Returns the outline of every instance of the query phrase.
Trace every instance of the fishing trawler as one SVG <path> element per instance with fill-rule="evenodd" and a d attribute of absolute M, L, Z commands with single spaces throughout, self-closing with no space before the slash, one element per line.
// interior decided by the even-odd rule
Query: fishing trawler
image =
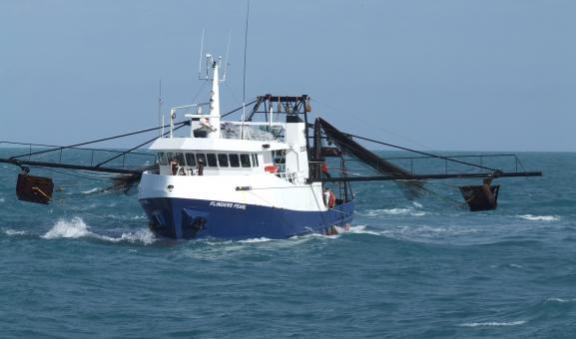
<path fill-rule="evenodd" d="M 306 95 L 294 96 L 262 95 L 245 105 L 222 114 L 220 104 L 220 81 L 221 59 L 206 55 L 206 76 L 201 80 L 212 81 L 209 102 L 175 107 L 169 111 L 169 124 L 164 124 L 164 114 L 160 126 L 66 146 L 53 146 L 4 141 L 0 143 L 19 147 L 26 146 L 27 152 L 0 159 L 0 163 L 7 163 L 20 167 L 16 188 L 18 200 L 42 204 L 51 203 L 55 185 L 51 178 L 31 175 L 30 169 L 35 167 L 110 174 L 115 184 L 110 188 L 125 193 L 138 184 L 138 200 L 148 218 L 150 230 L 158 236 L 179 239 L 216 238 L 224 239 L 283 238 L 311 233 L 336 234 L 341 227 L 346 228 L 352 220 L 354 211 L 354 195 L 349 184 L 353 182 L 392 181 L 398 184 L 407 198 L 414 199 L 432 191 L 425 186 L 428 180 L 461 179 L 481 179 L 483 184 L 458 187 L 471 212 L 496 210 L 500 185 L 492 185 L 493 180 L 501 178 L 541 176 L 540 171 L 525 171 L 516 154 L 491 154 L 448 156 L 420 151 L 341 131 L 319 116 L 310 124 L 310 97 Z M 84 146 L 161 130 L 159 135 L 124 151 L 88 148 Z M 357 140 L 416 154 L 412 157 L 402 157 L 400 161 L 410 161 L 409 169 L 396 163 L 392 157 L 385 158 L 365 148 Z M 149 144 L 155 160 L 150 164 L 131 166 L 126 157 Z M 427 159 L 441 162 L 434 172 L 420 173 L 414 169 L 414 162 Z M 349 173 L 346 162 L 351 159 L 377 173 L 373 175 Z M 89 153 L 85 161 L 67 162 L 61 153 L 66 150 L 81 152 Z M 512 169 L 486 165 L 488 158 L 497 158 L 500 165 L 505 157 L 512 160 Z M 238 122 L 223 119 L 240 110 L 242 114 Z M 107 153 L 105 160 L 97 162 L 95 152 Z M 449 170 L 448 164 L 455 164 L 467 171 Z M 49 161 L 42 157 L 49 154 L 57 155 Z M 328 169 L 328 158 L 336 158 L 330 165 L 332 169 Z"/>
<path fill-rule="evenodd" d="M 156 234 L 173 238 L 191 238 L 212 237 L 232 239 L 259 237 L 282 238 L 309 233 L 332 233 L 335 226 L 344 226 L 351 221 L 354 207 L 353 196 L 345 182 L 337 192 L 321 182 L 310 180 L 311 165 L 308 141 L 308 113 L 310 105 L 308 96 L 259 96 L 257 106 L 267 107 L 264 113 L 265 121 L 253 121 L 252 116 L 257 110 L 252 111 L 250 119 L 234 122 L 221 120 L 219 78 L 220 62 L 208 56 L 212 71 L 212 86 L 209 103 L 184 106 L 171 109 L 168 137 L 159 137 L 149 148 L 159 156 L 158 169 L 144 171 L 140 181 L 138 198 L 149 219 L 151 230 Z M 179 112 L 191 111 L 184 117 L 189 120 L 190 134 L 183 137 L 176 137 L 174 131 L 174 120 Z M 203 115 L 205 105 L 209 109 Z"/>

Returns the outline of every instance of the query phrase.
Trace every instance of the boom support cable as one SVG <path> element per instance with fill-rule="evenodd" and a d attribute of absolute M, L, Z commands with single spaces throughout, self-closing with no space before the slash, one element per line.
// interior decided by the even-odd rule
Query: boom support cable
<path fill-rule="evenodd" d="M 138 145 L 131 148 L 112 157 L 96 165 L 95 167 L 98 168 L 105 164 L 110 162 L 116 159 L 144 146 L 152 142 L 158 138 L 154 137 Z M 181 128 L 187 125 L 188 121 L 185 122 L 185 123 L 173 129 L 173 131 L 179 130 Z M 171 133 L 170 132 L 169 130 L 169 132 L 166 132 L 161 136 L 164 137 Z"/>
<path fill-rule="evenodd" d="M 17 158 L 26 157 L 48 153 L 65 149 L 73 148 L 102 142 L 136 135 L 154 131 L 164 128 L 169 128 L 171 124 L 166 124 L 166 125 L 154 127 L 122 134 L 88 141 L 70 145 L 64 146 L 57 146 L 49 149 L 28 153 L 13 156 L 8 159 L 12 160 L 16 160 Z M 221 118 L 225 117 L 234 113 L 242 109 L 244 106 L 240 106 L 222 115 L 221 114 Z M 174 123 L 175 127 L 179 128 L 190 124 L 189 120 Z M 246 105 L 251 105 L 258 100 L 256 99 Z M 140 147 L 146 144 L 147 143 L 143 143 Z M 132 149 L 133 151 L 139 147 Z M 130 152 L 124 153 L 126 154 Z"/>
<path fill-rule="evenodd" d="M 457 163 L 482 169 L 491 171 L 492 172 L 500 172 L 500 170 L 493 168 L 473 163 L 452 158 L 435 154 L 417 150 L 405 147 L 384 142 L 373 139 L 360 136 L 348 133 L 345 133 L 347 136 L 370 142 L 402 150 L 430 157 L 444 160 Z"/>
<path fill-rule="evenodd" d="M 221 119 L 222 118 L 226 117 L 238 111 L 243 109 L 245 106 L 249 106 L 255 103 L 259 99 L 254 99 L 254 100 L 244 105 L 234 109 L 226 113 L 221 115 Z"/>
<path fill-rule="evenodd" d="M 112 140 L 144 133 L 154 131 L 163 128 L 171 127 L 168 123 L 167 125 L 151 128 L 146 129 L 118 135 L 99 139 L 84 142 L 66 146 L 62 146 L 46 150 L 23 154 L 10 157 L 9 159 L 14 160 L 17 158 L 28 156 L 43 154 L 55 151 L 57 151 L 69 148 L 73 148 L 91 144 Z M 189 123 L 189 121 L 184 121 L 175 124 L 175 126 L 178 126 Z"/>

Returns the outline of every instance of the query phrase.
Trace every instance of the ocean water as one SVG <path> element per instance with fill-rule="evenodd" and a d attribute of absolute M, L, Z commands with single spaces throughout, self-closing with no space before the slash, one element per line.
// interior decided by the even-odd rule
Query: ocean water
<path fill-rule="evenodd" d="M 544 170 L 543 178 L 502 179 L 498 211 L 471 213 L 463 209 L 454 181 L 428 183 L 431 194 L 411 203 L 393 183 L 354 184 L 358 207 L 351 229 L 337 236 L 310 235 L 283 240 L 251 239 L 244 241 L 173 241 L 157 239 L 147 231 L 147 222 L 135 196 L 101 192 L 110 184 L 109 180 L 80 173 L 70 175 L 59 171 L 33 170 L 32 174 L 53 176 L 57 187 L 54 203 L 46 207 L 17 201 L 14 193 L 18 168 L 0 163 L 0 338 L 32 337 L 69 338 L 117 337 L 128 338 L 274 338 L 278 337 L 339 338 L 371 337 L 376 338 L 574 338 L 576 334 L 576 184 L 576 153 L 527 153 L 519 155 L 527 169 Z"/>

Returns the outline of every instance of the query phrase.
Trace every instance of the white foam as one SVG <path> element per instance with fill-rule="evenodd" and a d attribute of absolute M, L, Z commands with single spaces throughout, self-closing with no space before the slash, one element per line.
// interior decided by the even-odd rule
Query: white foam
<path fill-rule="evenodd" d="M 398 216 L 405 215 L 417 217 L 425 216 L 427 212 L 421 211 L 417 211 L 411 208 L 393 208 L 391 209 L 374 209 L 366 211 L 365 216 L 374 217 L 385 215 L 391 215 Z"/>
<path fill-rule="evenodd" d="M 7 230 L 4 230 L 4 233 L 9 236 L 16 236 L 25 235 L 26 233 L 26 231 L 22 231 L 9 229 L 5 229 Z"/>
<path fill-rule="evenodd" d="M 525 215 L 518 215 L 519 218 L 531 221 L 540 221 L 551 222 L 560 220 L 560 217 L 558 216 L 553 216 L 545 215 L 541 216 L 537 215 L 527 214 Z"/>
<path fill-rule="evenodd" d="M 465 323 L 460 325 L 460 326 L 465 327 L 492 327 L 511 326 L 515 326 L 522 325 L 526 323 L 526 321 L 522 320 L 518 321 L 508 322 L 485 322 Z"/>
<path fill-rule="evenodd" d="M 141 215 L 135 216 L 119 215 L 113 214 L 109 214 L 105 216 L 107 217 L 107 218 L 119 220 L 133 220 L 131 221 L 146 220 L 147 218 L 148 217 Z"/>
<path fill-rule="evenodd" d="M 142 229 L 134 233 L 123 233 L 120 238 L 113 238 L 107 237 L 110 241 L 114 242 L 118 242 L 125 241 L 132 243 L 137 243 L 139 242 L 148 245 L 152 244 L 156 239 L 156 238 L 152 232 L 146 229 Z"/>
<path fill-rule="evenodd" d="M 143 229 L 133 233 L 132 232 L 124 233 L 119 237 L 112 237 L 104 235 L 100 235 L 90 231 L 90 227 L 79 217 L 75 217 L 70 220 L 59 219 L 53 228 L 41 237 L 47 239 L 70 238 L 74 239 L 86 237 L 115 243 L 122 242 L 136 243 L 140 242 L 146 245 L 152 244 L 156 239 L 152 232 L 146 229 Z"/>
<path fill-rule="evenodd" d="M 45 239 L 70 238 L 79 238 L 94 234 L 89 231 L 89 227 L 86 225 L 82 219 L 78 217 L 74 217 L 69 221 L 62 219 L 58 220 L 52 229 L 51 229 L 41 237 Z"/>
<path fill-rule="evenodd" d="M 5 202 L 5 198 L 0 198 L 0 203 L 4 203 Z"/>
<path fill-rule="evenodd" d="M 265 237 L 258 237 L 260 238 L 256 238 L 241 240 L 238 242 L 243 243 L 258 243 L 269 242 L 273 240 Z"/>
<path fill-rule="evenodd" d="M 397 227 L 385 229 L 379 234 L 389 237 L 403 239 L 431 239 L 447 237 L 459 236 L 477 233 L 479 230 L 472 228 L 466 228 L 458 226 L 435 227 L 429 226 L 397 226 Z"/>
<path fill-rule="evenodd" d="M 81 193 L 86 195 L 95 193 L 100 191 L 100 188 L 94 187 L 96 188 L 89 189 L 91 190 L 82 191 Z"/>
<path fill-rule="evenodd" d="M 364 225 L 358 225 L 356 226 L 352 226 L 346 229 L 342 229 L 342 233 L 362 234 L 377 235 L 381 235 L 380 233 L 373 231 L 366 230 L 366 226 Z M 337 228 L 340 233 L 341 229 L 342 228 Z"/>

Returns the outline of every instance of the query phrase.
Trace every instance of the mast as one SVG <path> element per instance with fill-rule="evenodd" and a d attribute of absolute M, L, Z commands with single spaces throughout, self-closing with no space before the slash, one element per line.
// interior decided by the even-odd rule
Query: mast
<path fill-rule="evenodd" d="M 219 74 L 220 60 L 216 61 L 210 55 L 209 59 L 211 62 L 213 71 L 212 78 L 212 87 L 210 99 L 210 114 L 209 112 L 210 123 L 214 129 L 214 133 L 209 133 L 209 138 L 220 138 L 220 100 L 219 85 L 220 81 Z"/>

